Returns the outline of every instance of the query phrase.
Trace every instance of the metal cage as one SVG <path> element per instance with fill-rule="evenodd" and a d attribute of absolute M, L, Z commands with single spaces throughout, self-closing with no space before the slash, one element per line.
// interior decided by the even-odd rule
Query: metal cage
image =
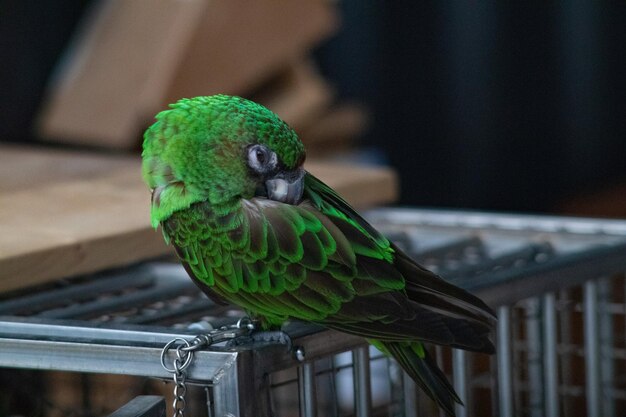
<path fill-rule="evenodd" d="M 626 285 L 626 222 L 618 221 L 399 209 L 381 209 L 367 213 L 373 224 L 406 250 L 413 258 L 456 284 L 477 294 L 497 310 L 499 321 L 494 339 L 498 353 L 493 357 L 433 346 L 439 364 L 450 377 L 466 407 L 457 406 L 457 415 L 538 416 L 618 416 L 626 412 Z M 160 366 L 160 355 L 165 344 L 175 338 L 193 339 L 195 335 L 236 322 L 242 312 L 213 304 L 198 291 L 179 266 L 154 262 L 120 271 L 65 281 L 0 300 L 0 363 L 1 367 L 134 375 L 170 380 L 171 375 Z M 438 415 L 438 411 L 392 361 L 366 345 L 362 339 L 293 322 L 285 328 L 304 357 L 302 362 L 282 345 L 270 344 L 234 347 L 219 345 L 197 351 L 187 373 L 189 382 L 205 388 L 208 416 L 399 416 Z"/>

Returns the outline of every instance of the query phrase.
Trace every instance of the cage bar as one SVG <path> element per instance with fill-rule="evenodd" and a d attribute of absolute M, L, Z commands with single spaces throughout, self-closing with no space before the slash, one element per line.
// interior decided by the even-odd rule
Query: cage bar
<path fill-rule="evenodd" d="M 466 358 L 466 352 L 459 349 L 452 349 L 453 386 L 460 399 L 465 406 L 456 403 L 455 407 L 456 417 L 467 417 L 468 415 L 466 406 L 468 406 L 469 395 L 468 390 L 468 379 L 466 367 L 467 367 Z"/>
<path fill-rule="evenodd" d="M 302 364 L 298 369 L 298 380 L 300 404 L 300 417 L 317 417 L 316 391 L 315 370 L 315 366 L 314 362 L 310 361 Z"/>
<path fill-rule="evenodd" d="M 554 293 L 548 293 L 543 296 L 543 348 L 544 392 L 544 405 L 546 417 L 559 417 L 558 371 L 557 346 L 557 327 L 555 297 Z"/>
<path fill-rule="evenodd" d="M 510 323 L 511 317 L 510 307 L 506 306 L 500 306 L 497 312 L 498 319 L 497 336 L 497 343 L 498 381 L 499 413 L 500 417 L 513 417 L 513 387 L 512 364 L 511 339 Z"/>
<path fill-rule="evenodd" d="M 597 291 L 597 282 L 593 280 L 589 280 L 584 285 L 584 313 L 585 363 L 587 415 L 590 417 L 601 417 L 600 373 L 599 375 L 600 368 L 598 338 Z"/>
<path fill-rule="evenodd" d="M 358 348 L 353 351 L 353 361 L 355 388 L 355 417 L 370 417 L 372 404 L 371 397 L 370 361 L 369 347 L 364 346 Z"/>
<path fill-rule="evenodd" d="M 107 417 L 165 417 L 166 408 L 164 398 L 159 396 L 138 396 L 133 399 L 122 407 L 111 414 Z"/>

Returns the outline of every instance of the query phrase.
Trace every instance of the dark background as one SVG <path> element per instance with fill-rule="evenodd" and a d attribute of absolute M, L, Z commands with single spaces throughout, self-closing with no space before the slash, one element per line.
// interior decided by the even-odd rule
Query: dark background
<path fill-rule="evenodd" d="M 323 74 L 331 79 L 342 97 L 360 99 L 371 109 L 372 125 L 361 144 L 380 151 L 399 172 L 402 192 L 400 204 L 524 211 L 554 211 L 571 197 L 588 195 L 626 181 L 626 75 L 626 6 L 587 1 L 539 2 L 534 7 L 525 2 L 413 1 L 353 1 L 338 2 L 343 18 L 342 30 L 316 53 Z M 43 96 L 45 86 L 77 22 L 90 1 L 84 0 L 31 1 L 0 0 L 0 139 L 33 142 L 32 121 Z"/>

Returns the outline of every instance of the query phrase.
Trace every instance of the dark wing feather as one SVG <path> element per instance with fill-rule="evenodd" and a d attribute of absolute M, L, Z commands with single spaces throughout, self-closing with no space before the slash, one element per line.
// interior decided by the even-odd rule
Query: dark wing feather
<path fill-rule="evenodd" d="M 456 317 L 466 319 L 471 319 L 491 325 L 495 317 L 493 310 L 477 297 L 462 289 L 446 281 L 437 275 L 425 269 L 411 259 L 399 249 L 394 246 L 396 253 L 395 266 L 402 273 L 406 280 L 406 287 L 407 293 L 412 300 L 436 310 L 440 309 L 447 312 Z"/>
<path fill-rule="evenodd" d="M 405 343 L 380 343 L 382 350 L 393 356 L 419 386 L 450 416 L 455 416 L 454 403 L 463 404 L 459 398 L 443 373 L 438 367 L 436 363 L 424 349 L 420 345 L 421 351 L 421 355 L 415 352 L 416 344 L 409 344 Z"/>
<path fill-rule="evenodd" d="M 337 314 L 334 321 L 328 320 L 330 327 L 366 337 L 392 341 L 416 339 L 478 351 L 493 352 L 494 348 L 488 338 L 494 319 L 493 311 L 478 298 L 446 281 L 415 263 L 379 233 L 331 189 L 308 173 L 306 180 L 307 188 L 306 195 L 341 231 L 353 245 L 357 258 L 358 273 L 353 285 L 360 296 L 345 304 Z M 393 308 L 387 315 L 373 315 L 376 320 L 367 320 L 374 305 L 386 305 L 382 297 L 395 287 L 403 296 L 403 315 Z"/>

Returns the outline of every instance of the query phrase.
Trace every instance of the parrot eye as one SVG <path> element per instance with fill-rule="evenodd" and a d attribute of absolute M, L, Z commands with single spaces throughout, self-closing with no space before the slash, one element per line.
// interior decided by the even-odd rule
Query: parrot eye
<path fill-rule="evenodd" d="M 268 150 L 265 146 L 261 145 L 254 145 L 248 148 L 248 165 L 256 172 L 262 174 L 267 173 L 275 168 L 277 164 L 277 157 L 275 153 Z"/>

